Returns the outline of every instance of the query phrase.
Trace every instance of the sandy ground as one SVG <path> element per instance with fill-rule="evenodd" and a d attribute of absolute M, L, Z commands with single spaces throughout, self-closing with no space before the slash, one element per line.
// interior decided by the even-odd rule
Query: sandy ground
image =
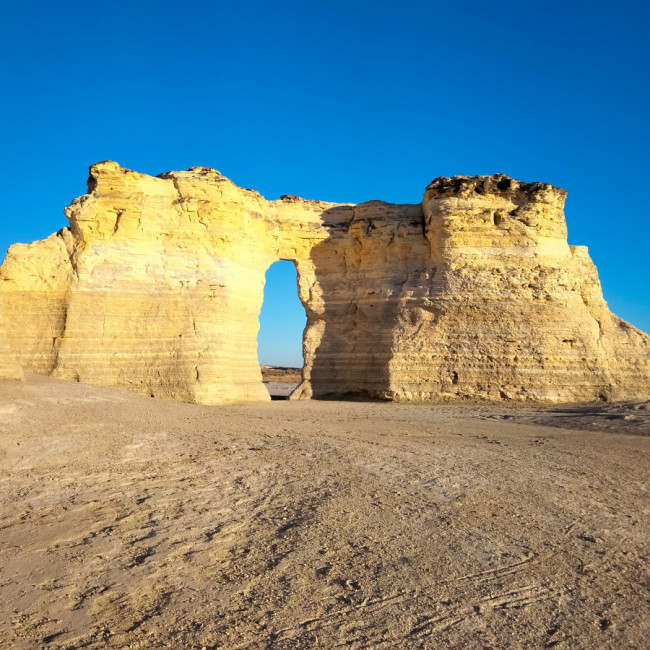
<path fill-rule="evenodd" d="M 0 648 L 494 648 L 645 648 L 650 637 L 649 525 L 650 415 L 645 405 L 555 411 L 463 405 L 423 406 L 365 403 L 275 401 L 262 405 L 211 407 L 182 404 L 45 378 L 29 377 L 27 383 L 0 381 Z"/>

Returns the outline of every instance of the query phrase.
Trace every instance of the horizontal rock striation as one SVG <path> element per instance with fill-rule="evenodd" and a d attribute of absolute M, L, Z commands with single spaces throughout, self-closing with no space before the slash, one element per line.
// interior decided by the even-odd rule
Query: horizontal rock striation
<path fill-rule="evenodd" d="M 0 356 L 15 358 L 25 370 L 89 383 L 122 387 L 155 396 L 208 404 L 268 399 L 259 368 L 256 344 L 265 272 L 277 259 L 293 260 L 298 272 L 298 293 L 306 311 L 303 380 L 292 398 L 357 396 L 402 401 L 431 401 L 456 398 L 509 399 L 560 402 L 648 398 L 650 387 L 650 337 L 610 313 L 602 297 L 597 272 L 584 247 L 569 247 L 563 210 L 565 191 L 543 183 L 522 183 L 502 175 L 435 179 L 427 188 L 421 204 L 395 205 L 376 200 L 357 205 L 310 201 L 288 195 L 270 202 L 254 191 L 241 189 L 215 170 L 199 167 L 153 177 L 128 170 L 110 161 L 91 166 L 87 193 L 65 209 L 70 225 L 44 241 L 12 246 L 0 270 L 4 328 L 0 334 Z M 12 376 L 10 363 L 0 366 L 3 376 Z"/>
<path fill-rule="evenodd" d="M 7 379 L 18 379 L 22 380 L 24 376 L 23 370 L 11 348 L 6 332 L 2 303 L 0 301 L 0 378 Z"/>
<path fill-rule="evenodd" d="M 566 192 L 542 183 L 524 184 L 500 175 L 489 177 L 438 179 L 427 188 L 422 204 L 427 238 L 431 244 L 431 278 L 420 286 L 424 294 L 417 300 L 404 301 L 395 333 L 391 391 L 396 398 L 436 399 L 440 395 L 549 401 L 582 401 L 622 399 L 649 394 L 649 337 L 611 314 L 603 300 L 597 274 L 585 248 L 568 246 L 563 208 Z"/>
<path fill-rule="evenodd" d="M 0 296 L 4 305 L 5 327 L 7 339 L 19 362 L 25 371 L 40 374 L 50 374 L 56 367 L 59 348 L 66 322 L 68 298 L 74 275 L 70 258 L 74 244 L 69 228 L 64 228 L 46 239 L 28 244 L 15 244 L 11 246 L 0 270 Z"/>

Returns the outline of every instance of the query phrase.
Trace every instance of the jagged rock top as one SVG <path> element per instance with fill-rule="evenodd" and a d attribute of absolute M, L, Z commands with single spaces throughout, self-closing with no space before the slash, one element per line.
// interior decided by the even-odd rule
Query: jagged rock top
<path fill-rule="evenodd" d="M 427 187 L 424 195 L 425 199 L 452 197 L 467 198 L 474 196 L 500 196 L 516 203 L 532 201 L 552 202 L 563 201 L 567 194 L 565 190 L 547 183 L 536 182 L 528 183 L 514 179 L 504 174 L 495 174 L 487 176 L 467 176 L 437 177 Z M 151 178 L 166 180 L 174 180 L 180 177 L 197 176 L 216 183 L 229 183 L 235 187 L 239 187 L 216 169 L 203 166 L 194 166 L 185 171 L 168 171 Z M 119 174 L 147 177 L 148 175 L 120 166 L 117 162 L 106 160 L 91 165 L 89 169 L 88 189 L 89 193 L 96 189 L 98 178 L 103 175 L 109 176 Z M 278 201 L 285 204 L 300 203 L 315 206 L 323 204 L 347 206 L 354 205 L 350 203 L 332 203 L 327 201 L 307 199 L 292 194 L 283 194 Z M 237 188 L 242 191 L 262 197 L 256 190 L 251 189 Z M 371 200 L 363 203 L 386 203 Z"/>
<path fill-rule="evenodd" d="M 429 197 L 436 196 L 459 196 L 467 198 L 473 194 L 482 195 L 503 196 L 507 198 L 517 195 L 527 195 L 530 199 L 539 200 L 552 195 L 556 199 L 565 199 L 567 192 L 563 189 L 547 183 L 536 182 L 530 183 L 521 182 L 504 174 L 495 174 L 488 176 L 465 176 L 439 177 L 433 180 L 426 188 L 425 196 Z"/>

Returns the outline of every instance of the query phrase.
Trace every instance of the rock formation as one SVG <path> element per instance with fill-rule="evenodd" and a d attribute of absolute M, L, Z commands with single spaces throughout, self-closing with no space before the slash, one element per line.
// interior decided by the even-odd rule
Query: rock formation
<path fill-rule="evenodd" d="M 21 366 L 17 361 L 9 344 L 4 323 L 3 311 L 1 301 L 0 304 L 0 378 L 7 379 L 24 379 L 23 371 Z"/>
<path fill-rule="evenodd" d="M 561 402 L 647 398 L 650 387 L 650 337 L 610 313 L 604 301 L 595 268 L 584 247 L 568 246 L 563 208 L 565 191 L 547 184 L 518 182 L 505 176 L 438 178 L 427 187 L 422 204 L 396 205 L 374 200 L 357 206 L 305 200 L 290 195 L 270 202 L 254 191 L 241 189 L 215 170 L 201 167 L 150 177 L 105 161 L 91 166 L 87 193 L 65 209 L 71 225 L 42 241 L 12 246 L 0 270 L 4 329 L 0 334 L 0 374 L 16 377 L 12 353 L 26 371 L 102 385 L 123 387 L 157 396 L 207 404 L 266 399 L 255 347 L 266 269 L 278 259 L 293 260 L 298 270 L 298 291 L 308 318 L 303 340 L 304 378 L 293 398 L 361 396 L 400 401 L 431 401 L 454 398 L 510 399 Z"/>

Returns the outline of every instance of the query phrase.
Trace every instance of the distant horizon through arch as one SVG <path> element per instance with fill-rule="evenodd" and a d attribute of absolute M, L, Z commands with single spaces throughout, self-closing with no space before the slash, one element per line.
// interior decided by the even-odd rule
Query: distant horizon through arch
<path fill-rule="evenodd" d="M 280 260 L 273 263 L 266 271 L 263 302 L 259 319 L 260 327 L 257 338 L 258 348 L 258 360 L 260 365 L 302 368 L 304 363 L 302 344 L 303 335 L 307 320 L 305 311 L 298 296 L 296 263 L 289 260 Z"/>

